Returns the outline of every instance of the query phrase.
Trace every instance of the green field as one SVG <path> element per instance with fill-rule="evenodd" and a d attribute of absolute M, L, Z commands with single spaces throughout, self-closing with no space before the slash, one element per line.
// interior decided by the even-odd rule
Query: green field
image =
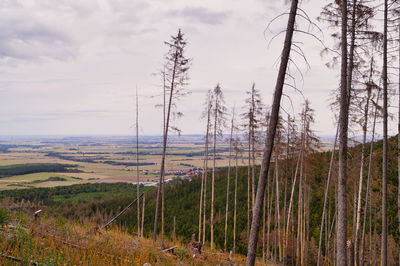
<path fill-rule="evenodd" d="M 31 187 L 47 187 L 85 183 L 96 183 L 100 182 L 107 183 L 122 182 L 135 183 L 137 179 L 136 174 L 136 147 L 131 137 L 78 137 L 28 138 L 18 139 L 0 139 L 0 190 Z M 171 142 L 167 149 L 166 170 L 167 179 L 178 177 L 183 177 L 192 170 L 203 167 L 204 145 L 202 136 L 184 136 L 180 137 L 171 137 Z M 140 140 L 139 151 L 139 177 L 141 182 L 153 182 L 158 180 L 162 150 L 160 137 L 144 137 Z M 52 164 L 69 165 L 69 171 L 53 169 L 9 174 L 2 176 L 2 169 L 7 169 L 18 164 L 29 164 L 33 166 L 40 166 Z M 218 143 L 217 148 L 217 167 L 224 167 L 228 165 L 229 147 L 226 143 Z M 247 161 L 246 154 L 242 154 L 243 157 L 239 160 L 239 165 L 246 165 Z M 64 178 L 59 180 L 53 177 Z"/>

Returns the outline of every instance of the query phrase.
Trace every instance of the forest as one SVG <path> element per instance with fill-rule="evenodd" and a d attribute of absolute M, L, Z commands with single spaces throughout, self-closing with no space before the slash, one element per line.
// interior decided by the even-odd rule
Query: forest
<path fill-rule="evenodd" d="M 51 163 L 31 163 L 29 164 L 16 164 L 0 166 L 0 177 L 6 177 L 33 173 L 46 172 L 72 172 L 76 173 L 81 171 L 75 167 L 78 165 L 65 164 Z"/>

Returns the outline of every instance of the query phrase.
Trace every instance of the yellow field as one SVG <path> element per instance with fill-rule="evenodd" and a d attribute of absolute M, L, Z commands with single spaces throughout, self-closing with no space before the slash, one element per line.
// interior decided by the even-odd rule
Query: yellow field
<path fill-rule="evenodd" d="M 44 187 L 92 182 L 136 182 L 136 166 L 128 164 L 136 163 L 136 147 L 130 142 L 115 143 L 106 139 L 97 139 L 93 142 L 83 138 L 73 143 L 58 141 L 25 140 L 20 142 L 14 141 L 1 145 L 17 145 L 8 148 L 7 152 L 0 152 L 0 166 L 5 165 L 31 163 L 51 163 L 72 164 L 77 166 L 81 173 L 38 173 L 4 178 L 0 178 L 0 190 L 29 187 Z M 189 141 L 175 141 L 168 146 L 166 164 L 167 179 L 187 175 L 192 168 L 203 168 L 203 154 L 204 146 L 200 137 L 195 145 Z M 141 182 L 149 182 L 158 180 L 160 166 L 162 147 L 154 143 L 140 144 L 139 149 L 139 163 L 153 163 L 149 165 L 141 165 L 139 174 Z M 228 144 L 219 144 L 218 148 L 216 167 L 222 167 L 228 166 L 229 148 Z M 64 177 L 66 181 L 43 181 L 51 177 Z M 239 159 L 239 165 L 247 165 L 247 158 Z M 210 159 L 212 158 L 211 147 L 210 148 Z M 234 165 L 233 159 L 230 164 Z M 211 161 L 208 166 L 211 167 Z"/>

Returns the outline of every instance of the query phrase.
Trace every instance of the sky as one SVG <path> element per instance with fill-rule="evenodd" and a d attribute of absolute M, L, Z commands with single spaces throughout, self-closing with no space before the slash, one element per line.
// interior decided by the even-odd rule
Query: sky
<path fill-rule="evenodd" d="M 206 122 L 200 119 L 207 90 L 220 83 L 228 108 L 235 106 L 241 113 L 246 93 L 254 81 L 261 94 L 265 104 L 270 105 L 276 79 L 283 34 L 270 39 L 286 27 L 287 17 L 283 16 L 274 21 L 266 31 L 270 21 L 281 13 L 287 12 L 289 7 L 286 1 L 264 0 L 162 0 L 145 1 L 139 0 L 1 0 L 0 5 L 0 135 L 134 135 L 135 107 L 135 89 L 139 94 L 139 126 L 141 135 L 161 135 L 162 110 L 154 107 L 162 101 L 160 96 L 162 80 L 158 74 L 162 67 L 167 49 L 165 42 L 181 28 L 188 42 L 186 56 L 193 59 L 189 73 L 190 81 L 186 89 L 191 93 L 178 103 L 178 110 L 185 114 L 179 121 L 173 122 L 186 134 L 203 134 Z M 333 113 L 329 107 L 331 93 L 338 85 L 340 69 L 328 69 L 325 65 L 329 60 L 320 56 L 323 46 L 318 39 L 298 33 L 294 37 L 306 54 L 310 70 L 298 55 L 293 58 L 303 73 L 304 82 L 297 73 L 297 86 L 302 94 L 289 87 L 285 88 L 282 108 L 290 114 L 299 114 L 304 97 L 309 99 L 316 115 L 315 129 L 318 135 L 334 135 Z M 311 0 L 303 2 L 302 7 L 315 23 L 322 6 L 329 2 L 324 0 Z M 333 44 L 331 38 L 311 26 L 311 31 L 328 46 Z M 304 20 L 299 26 L 308 29 Z M 292 74 L 296 70 L 292 64 Z M 319 25 L 324 30 L 326 25 Z"/>

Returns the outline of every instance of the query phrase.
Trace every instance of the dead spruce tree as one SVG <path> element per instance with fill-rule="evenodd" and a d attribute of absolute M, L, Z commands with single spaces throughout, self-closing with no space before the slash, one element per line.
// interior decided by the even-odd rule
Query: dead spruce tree
<path fill-rule="evenodd" d="M 227 177 L 226 198 L 225 218 L 224 243 L 224 250 L 226 253 L 227 245 L 228 221 L 229 201 L 230 183 L 231 163 L 232 151 L 233 135 L 235 126 L 234 122 L 235 120 L 235 107 L 233 107 L 232 112 L 231 125 L 229 141 L 229 149 L 228 168 Z"/>
<path fill-rule="evenodd" d="M 345 41 L 349 40 L 348 52 L 347 77 L 346 85 L 348 91 L 347 96 L 349 113 L 354 114 L 359 110 L 360 97 L 356 87 L 361 83 L 358 81 L 364 73 L 363 67 L 370 65 L 365 59 L 366 45 L 370 45 L 371 37 L 376 38 L 376 33 L 371 30 L 370 21 L 374 14 L 374 9 L 368 6 L 369 1 L 361 0 L 353 0 L 347 2 L 347 8 L 348 12 L 346 18 L 349 17 L 349 22 L 346 28 L 347 37 Z M 342 5 L 342 1 L 336 1 L 324 7 L 319 19 L 328 22 L 332 28 L 336 28 L 341 27 Z M 355 239 L 359 239 L 356 235 L 357 229 L 357 214 L 360 205 L 356 205 L 359 202 L 360 188 L 362 184 L 358 184 L 354 179 L 354 183 L 353 226 L 353 239 L 351 255 L 354 259 L 354 263 L 358 263 L 357 247 L 358 243 Z M 336 32 L 332 33 L 333 38 L 338 40 L 335 46 L 335 50 L 339 50 L 343 36 Z M 339 60 L 340 53 L 333 57 L 332 63 L 327 65 L 334 66 Z M 338 94 L 335 105 L 340 107 L 341 99 Z M 318 265 L 320 265 L 321 251 L 321 244 L 318 252 Z M 320 236 L 320 245 L 322 238 L 322 233 Z M 321 227 L 321 233 L 324 230 Z M 355 120 L 359 120 L 357 116 Z M 357 186 L 359 188 L 357 193 Z"/>
<path fill-rule="evenodd" d="M 138 131 L 139 133 L 138 126 L 139 107 L 138 102 L 138 97 L 137 88 L 136 91 L 136 166 L 137 186 L 137 225 L 138 223 L 137 229 L 137 233 L 139 237 L 142 237 L 141 233 L 140 222 L 140 205 L 139 186 L 140 181 L 139 174 L 139 140 Z"/>
<path fill-rule="evenodd" d="M 360 264 L 362 265 L 364 264 L 365 250 L 365 236 L 367 217 L 367 210 L 369 202 L 370 194 L 370 190 L 372 175 L 373 150 L 373 146 L 375 139 L 376 120 L 378 115 L 378 111 L 382 109 L 379 105 L 380 98 L 381 94 L 381 87 L 380 89 L 372 79 L 369 85 L 372 88 L 377 88 L 374 90 L 371 89 L 372 93 L 371 102 L 374 107 L 373 119 L 372 128 L 372 134 L 371 132 L 372 138 L 370 143 L 369 154 L 369 158 L 367 178 L 367 185 L 365 193 L 365 203 L 364 208 L 363 225 L 361 237 L 361 251 Z M 372 228 L 370 225 L 370 236 Z M 370 219 L 370 223 L 371 221 L 373 219 Z M 371 242 L 370 247 L 371 249 Z M 376 91 L 376 93 L 373 92 Z"/>
<path fill-rule="evenodd" d="M 208 162 L 209 138 L 211 126 L 211 113 L 213 105 L 213 95 L 212 90 L 208 90 L 205 103 L 206 107 L 202 115 L 204 119 L 206 116 L 206 123 L 205 144 L 203 162 L 203 168 L 202 175 L 201 188 L 199 208 L 199 243 L 201 240 L 201 230 L 203 229 L 203 236 L 202 244 L 205 245 L 206 213 L 206 204 L 207 184 Z M 202 215 L 202 207 L 203 209 L 203 218 Z M 203 228 L 202 227 L 202 218 L 203 220 Z"/>
<path fill-rule="evenodd" d="M 245 100 L 245 107 L 246 111 L 241 115 L 244 122 L 243 126 L 246 132 L 248 145 L 248 169 L 247 176 L 248 186 L 247 193 L 248 191 L 247 204 L 248 209 L 247 212 L 247 229 L 248 237 L 250 232 L 251 216 L 252 210 L 254 209 L 255 191 L 255 168 L 256 146 L 258 134 L 257 134 L 260 127 L 261 117 L 263 113 L 262 106 L 262 102 L 261 97 L 259 91 L 255 89 L 255 83 L 253 83 L 251 90 L 245 93 L 249 96 Z"/>
<path fill-rule="evenodd" d="M 234 140 L 232 144 L 234 149 L 235 155 L 235 174 L 234 195 L 234 209 L 233 230 L 233 252 L 235 255 L 236 249 L 236 234 L 237 214 L 237 207 L 238 177 L 238 162 L 242 149 L 240 139 L 238 135 L 236 129 Z"/>
<path fill-rule="evenodd" d="M 339 165 L 338 188 L 338 196 L 337 203 L 338 201 L 337 236 L 337 252 L 336 261 L 338 266 L 342 266 L 347 265 L 347 250 L 346 246 L 347 234 L 347 197 L 346 193 L 347 171 L 347 145 L 348 129 L 349 105 L 348 96 L 349 90 L 347 80 L 348 82 L 348 71 L 347 42 L 347 0 L 342 0 L 341 7 L 341 69 L 340 92 L 340 102 L 339 125 Z"/>
<path fill-rule="evenodd" d="M 155 242 L 157 238 L 159 209 L 161 192 L 163 184 L 163 179 L 165 172 L 165 164 L 167 144 L 169 128 L 170 129 L 180 132 L 178 129 L 170 124 L 172 117 L 179 117 L 183 114 L 175 111 L 177 102 L 179 99 L 187 93 L 184 89 L 187 85 L 188 79 L 188 71 L 190 67 L 191 60 L 186 57 L 184 53 L 187 44 L 183 34 L 179 28 L 177 36 L 172 36 L 170 41 L 164 43 L 168 46 L 169 50 L 165 57 L 165 78 L 166 82 L 165 89 L 169 95 L 168 104 L 166 110 L 166 114 L 165 129 L 163 133 L 163 149 L 161 161 L 160 178 L 159 184 L 158 186 L 155 210 L 153 240 Z"/>
<path fill-rule="evenodd" d="M 296 261 L 301 265 L 308 265 L 308 257 L 309 219 L 309 206 L 310 198 L 309 200 L 310 189 L 307 176 L 310 174 L 309 165 L 311 155 L 319 150 L 319 140 L 312 129 L 312 124 L 315 122 L 314 117 L 314 110 L 310 107 L 310 103 L 307 99 L 304 104 L 302 113 L 300 114 L 301 120 L 302 135 L 301 140 L 301 150 L 299 172 L 299 185 L 298 216 L 297 257 Z"/>
<path fill-rule="evenodd" d="M 397 153 L 398 159 L 398 198 L 397 206 L 398 210 L 398 220 L 400 224 L 400 22 L 399 20 L 398 25 L 398 39 L 398 67 L 399 67 L 398 74 L 398 91 L 399 95 L 398 102 L 399 107 L 398 116 L 398 140 L 397 138 L 398 144 L 397 149 L 398 149 Z M 399 5 L 396 10 L 395 15 L 397 15 L 397 17 L 400 17 L 400 2 L 399 0 Z M 399 260 L 399 266 L 400 264 L 400 250 L 398 254 Z M 400 225 L 399 226 L 399 232 L 398 232 L 400 235 Z"/>
<path fill-rule="evenodd" d="M 388 0 L 384 0 L 384 18 L 383 41 L 383 69 L 382 73 L 383 95 L 383 138 L 382 171 L 382 224 L 381 247 L 381 266 L 387 266 L 387 200 L 387 189 L 388 155 L 388 93 L 388 57 L 388 31 L 387 33 L 388 25 Z"/>
<path fill-rule="evenodd" d="M 295 28 L 295 23 L 298 6 L 298 0 L 292 0 L 286 32 L 281 58 L 277 81 L 276 83 L 271 111 L 270 121 L 268 127 L 268 131 L 264 149 L 263 160 L 261 166 L 256 198 L 248 247 L 246 265 L 254 265 L 256 256 L 260 218 L 262 211 L 263 200 L 265 191 L 267 177 L 270 165 L 270 162 L 274 144 L 274 139 L 279 116 L 280 105 L 283 87 L 284 87 L 287 68 L 290 56 L 290 52 L 292 47 L 292 39 Z"/>
<path fill-rule="evenodd" d="M 217 84 L 213 91 L 213 99 L 214 101 L 212 110 L 213 126 L 213 166 L 212 170 L 211 199 L 211 217 L 210 221 L 211 225 L 211 251 L 214 247 L 214 193 L 215 181 L 216 163 L 217 143 L 217 139 L 222 136 L 222 133 L 225 126 L 226 118 L 226 112 L 227 108 L 225 106 L 225 102 L 224 98 L 223 93 L 219 84 Z"/>

